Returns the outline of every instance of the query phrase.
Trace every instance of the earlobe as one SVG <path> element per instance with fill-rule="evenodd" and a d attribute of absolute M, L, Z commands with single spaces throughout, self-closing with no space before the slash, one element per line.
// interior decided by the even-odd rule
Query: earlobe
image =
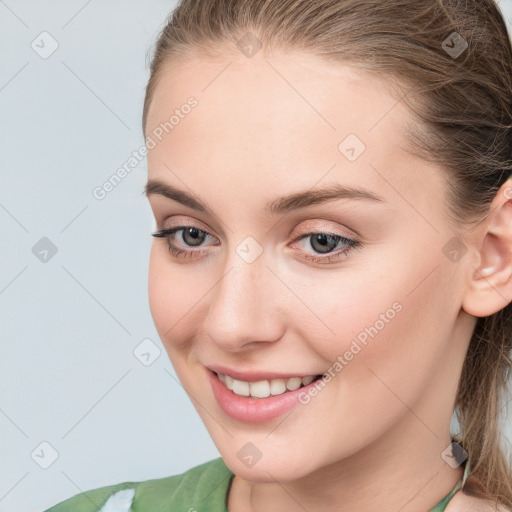
<path fill-rule="evenodd" d="M 503 309 L 512 299 L 512 199 L 512 182 L 508 179 L 501 187 L 491 205 L 487 217 L 481 222 L 480 234 L 476 240 L 479 244 L 480 263 L 478 267 L 471 267 L 469 274 L 471 275 L 462 305 L 465 312 L 476 317 L 484 317 L 489 316 Z"/>

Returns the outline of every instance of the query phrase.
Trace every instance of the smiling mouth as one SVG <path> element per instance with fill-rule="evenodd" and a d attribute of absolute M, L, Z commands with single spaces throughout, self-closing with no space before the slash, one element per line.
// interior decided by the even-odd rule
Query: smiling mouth
<path fill-rule="evenodd" d="M 227 375 L 216 372 L 214 372 L 223 384 L 236 395 L 253 398 L 266 398 L 283 394 L 289 391 L 293 391 L 310 384 L 314 381 L 320 379 L 323 375 L 313 375 L 301 377 L 281 378 L 251 382 L 239 380 Z"/>

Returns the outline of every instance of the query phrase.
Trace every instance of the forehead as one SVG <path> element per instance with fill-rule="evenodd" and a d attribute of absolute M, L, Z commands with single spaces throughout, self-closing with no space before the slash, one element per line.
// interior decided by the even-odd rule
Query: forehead
<path fill-rule="evenodd" d="M 346 64 L 331 62 L 300 53 L 279 53 L 266 57 L 259 53 L 252 58 L 236 55 L 231 58 L 204 59 L 200 58 L 170 62 L 157 85 L 148 115 L 147 132 L 148 137 L 178 110 L 179 120 L 148 153 L 149 177 L 164 176 L 168 167 L 180 169 L 194 178 L 200 176 L 203 183 L 214 186 L 219 180 L 242 175 L 249 190 L 264 181 L 276 188 L 289 189 L 292 182 L 311 187 L 335 166 L 329 177 L 353 185 L 366 183 L 387 194 L 394 192 L 389 187 L 390 182 L 399 189 L 425 192 L 430 186 L 438 193 L 443 184 L 438 173 L 430 172 L 419 185 L 418 175 L 427 164 L 405 151 L 405 128 L 415 120 L 407 106 L 396 97 L 389 81 Z M 192 96 L 198 103 L 191 109 L 181 109 Z"/>
<path fill-rule="evenodd" d="M 222 111 L 228 114 L 216 119 L 216 126 L 226 126 L 251 114 L 251 121 L 263 126 L 267 134 L 272 128 L 269 120 L 283 124 L 292 122 L 296 127 L 307 122 L 313 132 L 317 125 L 328 131 L 359 128 L 361 132 L 374 129 L 384 116 L 388 118 L 387 123 L 402 124 L 412 113 L 391 94 L 392 78 L 379 78 L 349 64 L 330 61 L 309 55 L 296 53 L 277 53 L 267 58 L 259 53 L 250 59 L 239 55 L 228 58 L 207 59 L 198 57 L 186 60 L 168 61 L 160 76 L 148 114 L 148 130 L 166 120 L 174 108 L 179 108 L 192 94 L 199 100 L 201 114 L 206 117 Z M 388 115 L 393 109 L 394 115 Z"/>

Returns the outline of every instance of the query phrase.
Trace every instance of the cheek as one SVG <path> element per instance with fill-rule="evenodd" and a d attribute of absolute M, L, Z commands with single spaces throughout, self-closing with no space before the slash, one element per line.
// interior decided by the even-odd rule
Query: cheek
<path fill-rule="evenodd" d="M 148 274 L 148 294 L 150 309 L 154 323 L 162 339 L 162 333 L 172 325 L 167 322 L 165 313 L 166 305 L 172 298 L 172 290 L 167 281 L 165 270 L 165 266 L 163 263 L 160 249 L 157 246 L 156 242 L 153 242 L 150 254 Z"/>
<path fill-rule="evenodd" d="M 330 378 L 325 391 L 320 388 L 316 396 L 304 397 L 305 408 L 301 418 L 303 431 L 316 432 L 316 438 L 353 440 L 348 444 L 340 443 L 334 451 L 329 443 L 318 447 L 313 440 L 307 449 L 326 450 L 321 454 L 328 460 L 336 460 L 341 454 L 345 456 L 369 443 L 396 422 L 412 408 L 421 417 L 430 417 L 421 398 L 428 395 L 430 387 L 437 377 L 436 372 L 449 343 L 457 306 L 448 292 L 450 277 L 438 269 L 415 288 L 436 264 L 421 266 L 419 262 L 413 269 L 396 268 L 393 279 L 375 279 L 370 283 L 358 286 L 360 293 L 356 293 L 347 286 L 345 299 L 339 301 L 334 309 L 323 308 L 324 315 L 330 310 L 331 325 L 337 333 L 337 339 L 327 343 L 315 343 L 315 351 L 328 361 Z M 326 413 L 332 421 L 318 422 Z M 415 403 L 424 405 L 417 409 Z"/>
<path fill-rule="evenodd" d="M 413 402 L 419 395 L 447 349 L 455 320 L 460 308 L 450 290 L 455 290 L 456 286 L 445 261 L 436 260 L 436 254 L 430 253 L 416 259 L 415 265 L 393 265 L 373 275 L 369 271 L 364 279 L 343 279 L 343 288 L 334 283 L 323 289 L 324 301 L 320 295 L 312 299 L 319 316 L 324 319 L 334 333 L 328 338 L 315 340 L 315 351 L 328 363 L 334 386 L 341 393 L 348 393 L 376 407 L 381 407 L 383 397 L 393 401 L 394 393 L 407 403 Z"/>
<path fill-rule="evenodd" d="M 151 314 L 159 336 L 169 355 L 176 349 L 180 348 L 178 344 L 184 344 L 187 337 L 186 328 L 189 323 L 187 315 L 193 314 L 193 304 L 200 298 L 194 299 L 193 295 L 194 285 L 187 280 L 179 266 L 171 262 L 166 246 L 166 242 L 155 241 L 151 247 L 148 276 L 148 295 Z"/>

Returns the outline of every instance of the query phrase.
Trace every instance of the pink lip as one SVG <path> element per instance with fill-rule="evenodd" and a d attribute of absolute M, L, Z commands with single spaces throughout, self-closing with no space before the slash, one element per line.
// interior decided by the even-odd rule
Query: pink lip
<path fill-rule="evenodd" d="M 247 382 L 255 382 L 265 380 L 280 379 L 278 378 L 288 379 L 294 377 L 305 377 L 309 375 L 317 375 L 305 373 L 303 374 L 298 373 L 292 374 L 288 374 L 280 372 L 271 372 L 253 371 L 243 372 L 221 366 L 208 366 L 207 368 L 213 371 L 213 372 L 231 376 L 233 378 Z"/>
<path fill-rule="evenodd" d="M 267 398 L 255 398 L 240 396 L 235 394 L 224 385 L 213 371 L 208 371 L 211 386 L 215 397 L 219 405 L 224 412 L 233 419 L 246 423 L 261 423 L 269 421 L 278 417 L 289 411 L 299 403 L 298 398 L 299 394 L 303 392 L 307 392 L 309 387 L 315 384 L 315 381 L 294 391 L 288 391 L 280 395 L 270 396 Z M 252 381 L 262 380 L 266 380 L 269 378 L 259 378 L 260 374 L 253 380 L 247 378 L 248 374 L 244 374 L 245 378 L 240 380 Z M 281 378 L 282 374 L 280 376 L 271 378 Z M 228 374 L 233 375 L 233 371 Z"/>

